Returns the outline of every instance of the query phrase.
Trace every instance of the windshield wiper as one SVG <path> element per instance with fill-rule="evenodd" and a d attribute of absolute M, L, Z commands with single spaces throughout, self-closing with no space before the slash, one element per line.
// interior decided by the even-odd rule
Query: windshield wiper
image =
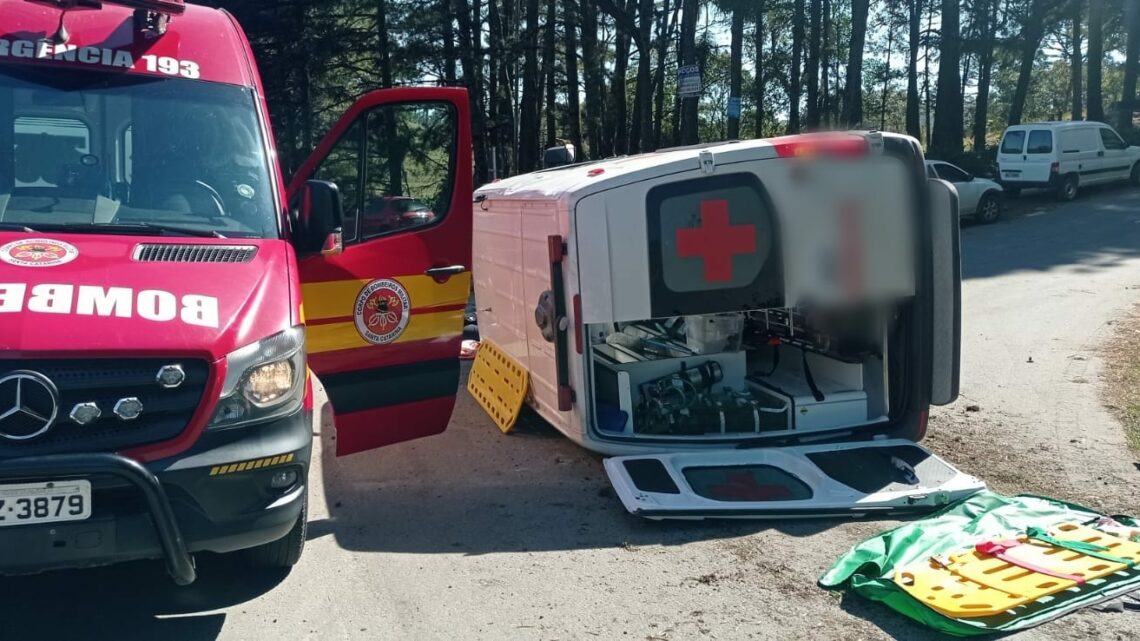
<path fill-rule="evenodd" d="M 63 223 L 37 224 L 36 230 L 17 224 L 5 223 L 3 225 L 15 225 L 21 230 L 28 231 L 49 231 L 79 233 L 111 233 L 134 234 L 167 235 L 176 235 L 213 238 L 227 238 L 215 230 L 204 230 L 178 226 L 148 223 L 101 224 L 81 223 Z"/>
<path fill-rule="evenodd" d="M 29 233 L 35 233 L 36 230 L 20 223 L 0 222 L 0 230 L 17 231 Z"/>
<path fill-rule="evenodd" d="M 171 225 L 148 223 L 140 223 L 136 225 L 124 225 L 132 227 L 136 226 L 164 233 L 192 236 L 214 238 L 226 238 L 226 236 L 215 230 L 204 230 Z"/>

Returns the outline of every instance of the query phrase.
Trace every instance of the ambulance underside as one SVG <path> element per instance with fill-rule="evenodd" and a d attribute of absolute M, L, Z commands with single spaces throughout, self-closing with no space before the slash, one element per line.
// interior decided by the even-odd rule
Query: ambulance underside
<path fill-rule="evenodd" d="M 809 161 L 779 156 L 761 141 L 668 153 L 649 162 L 635 157 L 602 164 L 600 169 L 566 168 L 480 190 L 475 213 L 476 288 L 481 334 L 516 358 L 530 372 L 529 404 L 555 427 L 588 448 L 614 456 L 603 461 L 616 494 L 630 512 L 650 518 L 819 516 L 928 509 L 974 492 L 984 485 L 918 445 L 930 403 L 949 403 L 957 394 L 958 279 L 956 194 L 944 184 L 925 180 L 918 148 L 899 136 L 886 144 L 897 153 L 869 153 L 860 158 Z M 543 329 L 541 317 L 568 319 Z M 598 179 L 588 189 L 574 172 Z"/>

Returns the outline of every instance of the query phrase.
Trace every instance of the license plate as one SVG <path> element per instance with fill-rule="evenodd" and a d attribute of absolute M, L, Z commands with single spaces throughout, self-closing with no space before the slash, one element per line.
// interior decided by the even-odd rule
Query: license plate
<path fill-rule="evenodd" d="M 1003 171 L 1002 173 L 1003 177 L 1015 177 L 1019 176 L 1021 172 L 1019 171 Z"/>
<path fill-rule="evenodd" d="M 0 485 L 0 527 L 68 521 L 87 520 L 91 515 L 91 484 L 86 480 Z"/>

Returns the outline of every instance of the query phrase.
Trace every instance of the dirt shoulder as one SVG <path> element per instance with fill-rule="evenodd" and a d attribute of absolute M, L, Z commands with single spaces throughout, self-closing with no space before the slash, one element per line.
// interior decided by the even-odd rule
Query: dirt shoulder
<path fill-rule="evenodd" d="M 1135 451 L 1140 452 L 1140 305 L 1136 305 L 1123 319 L 1115 323 L 1115 330 L 1111 339 L 1104 347 L 1104 357 L 1106 365 L 1104 374 L 1105 386 L 1105 399 L 1108 407 L 1124 426 L 1128 444 Z"/>

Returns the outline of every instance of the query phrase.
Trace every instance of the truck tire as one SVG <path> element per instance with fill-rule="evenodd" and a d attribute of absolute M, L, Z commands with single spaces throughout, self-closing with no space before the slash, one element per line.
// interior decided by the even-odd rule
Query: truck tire
<path fill-rule="evenodd" d="M 1063 201 L 1072 201 L 1077 197 L 1079 190 L 1079 184 L 1077 176 L 1073 174 L 1068 174 L 1063 179 L 1061 184 L 1058 188 L 1057 193 L 1058 198 Z"/>
<path fill-rule="evenodd" d="M 977 206 L 976 215 L 977 220 L 984 224 L 990 224 L 995 222 L 1000 218 L 1002 209 L 1000 199 L 996 193 L 991 191 L 983 195 Z"/>
<path fill-rule="evenodd" d="M 1135 186 L 1140 186 L 1140 162 L 1138 162 L 1132 167 L 1131 174 L 1131 183 Z"/>
<path fill-rule="evenodd" d="M 287 569 L 292 567 L 300 560 L 305 545 L 307 532 L 307 497 L 302 505 L 302 509 L 297 521 L 291 530 L 281 539 L 242 551 L 243 561 L 254 567 L 268 569 Z"/>

